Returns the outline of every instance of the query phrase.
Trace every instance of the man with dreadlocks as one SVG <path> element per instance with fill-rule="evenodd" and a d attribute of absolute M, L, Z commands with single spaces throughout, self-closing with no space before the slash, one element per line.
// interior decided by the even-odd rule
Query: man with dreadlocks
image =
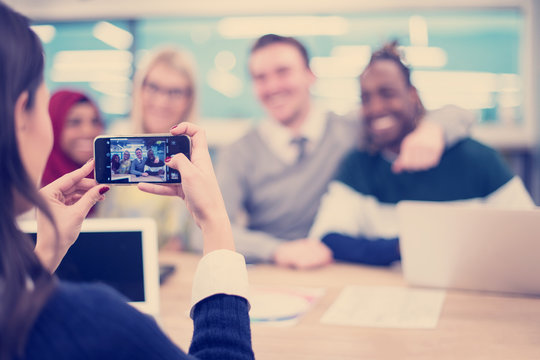
<path fill-rule="evenodd" d="M 513 175 L 496 151 L 474 140 L 467 138 L 446 149 L 438 166 L 425 171 L 397 173 L 391 170 L 393 162 L 399 156 L 402 140 L 419 125 L 425 110 L 417 91 L 410 79 L 410 69 L 402 62 L 397 46 L 397 42 L 393 42 L 374 52 L 368 65 L 360 76 L 362 109 L 361 114 L 368 146 L 368 150 L 354 150 L 343 161 L 336 177 L 329 186 L 327 194 L 323 198 L 314 224 L 310 232 L 310 238 L 322 241 L 332 252 L 334 259 L 376 265 L 388 265 L 400 259 L 399 240 L 396 205 L 401 200 L 478 202 L 509 207 L 529 207 L 533 203 L 520 178 Z"/>

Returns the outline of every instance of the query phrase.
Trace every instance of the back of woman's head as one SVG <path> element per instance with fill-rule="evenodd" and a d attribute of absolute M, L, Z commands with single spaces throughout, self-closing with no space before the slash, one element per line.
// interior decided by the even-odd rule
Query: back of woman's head
<path fill-rule="evenodd" d="M 178 73 L 185 77 L 188 83 L 190 100 L 182 118 L 179 122 L 187 121 L 192 122 L 196 121 L 197 116 L 196 112 L 197 100 L 195 62 L 191 53 L 174 47 L 164 47 L 154 51 L 146 56 L 141 62 L 134 77 L 132 96 L 133 100 L 131 118 L 135 132 L 140 133 L 147 132 L 144 128 L 142 94 L 145 81 L 150 71 L 158 65 L 164 65 L 173 71 Z"/>
<path fill-rule="evenodd" d="M 33 109 L 37 90 L 43 81 L 43 51 L 39 39 L 34 32 L 30 30 L 28 20 L 0 2 L 0 33 L 2 37 L 0 45 L 0 162 L 2 166 L 2 176 L 0 176 L 0 188 L 3 193 L 0 208 L 0 359 L 12 359 L 20 356 L 30 328 L 53 286 L 51 277 L 41 265 L 34 253 L 30 239 L 19 231 L 16 224 L 16 218 L 20 199 L 44 209 L 45 214 L 50 214 L 25 169 L 18 150 L 15 121 L 15 104 L 22 94 L 26 93 L 25 111 Z"/>

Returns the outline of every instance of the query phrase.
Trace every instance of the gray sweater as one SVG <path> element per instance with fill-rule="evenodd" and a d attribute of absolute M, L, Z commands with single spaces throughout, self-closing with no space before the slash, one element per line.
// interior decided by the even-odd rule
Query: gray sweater
<path fill-rule="evenodd" d="M 286 164 L 269 148 L 257 129 L 253 129 L 235 143 L 218 151 L 216 172 L 233 229 L 237 251 L 243 254 L 250 261 L 271 261 L 276 249 L 282 242 L 307 237 L 317 212 L 321 199 L 345 155 L 357 146 L 362 147 L 360 122 L 352 116 L 344 117 L 328 112 L 326 129 L 322 138 L 313 151 L 309 152 L 301 162 L 292 165 Z M 455 107 L 447 108 L 431 113 L 429 117 L 441 124 L 445 129 L 447 143 L 453 143 L 467 135 L 473 119 L 471 114 Z M 242 225 L 242 214 L 247 215 L 246 223 Z"/>
<path fill-rule="evenodd" d="M 256 260 L 270 260 L 276 248 L 281 242 L 306 237 L 315 217 L 322 195 L 326 192 L 328 183 L 332 180 L 342 159 L 353 147 L 359 133 L 357 121 L 351 121 L 329 113 L 325 132 L 319 144 L 298 163 L 290 165 L 285 163 L 269 148 L 257 129 L 252 130 L 237 142 L 219 151 L 217 165 L 217 175 L 233 228 L 237 250 L 249 259 Z M 238 225 L 238 218 L 244 210 L 248 215 L 246 227 Z"/>

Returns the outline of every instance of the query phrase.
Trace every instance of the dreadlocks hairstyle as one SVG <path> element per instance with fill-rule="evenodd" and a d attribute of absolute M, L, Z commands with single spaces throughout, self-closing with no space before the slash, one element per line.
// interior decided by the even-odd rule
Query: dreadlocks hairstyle
<path fill-rule="evenodd" d="M 371 57 L 367 67 L 378 61 L 384 60 L 388 60 L 394 62 L 398 67 L 402 73 L 406 82 L 407 86 L 413 86 L 410 77 L 410 68 L 406 63 L 403 55 L 399 48 L 399 43 L 396 39 L 390 42 L 385 44 L 378 50 L 373 53 Z"/>

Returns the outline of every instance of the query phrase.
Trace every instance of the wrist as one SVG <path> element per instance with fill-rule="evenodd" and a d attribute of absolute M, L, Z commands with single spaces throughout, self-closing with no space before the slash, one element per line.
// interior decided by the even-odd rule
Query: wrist
<path fill-rule="evenodd" d="M 231 225 L 228 217 L 226 213 L 225 214 L 207 218 L 199 224 L 202 231 L 204 246 L 204 255 L 215 250 L 224 249 L 235 251 L 234 240 Z"/>
<path fill-rule="evenodd" d="M 61 260 L 67 251 L 62 251 L 62 249 L 58 246 L 44 245 L 38 241 L 36 244 L 34 251 L 38 258 L 41 262 L 44 267 L 51 273 L 55 271 L 59 264 Z"/>

